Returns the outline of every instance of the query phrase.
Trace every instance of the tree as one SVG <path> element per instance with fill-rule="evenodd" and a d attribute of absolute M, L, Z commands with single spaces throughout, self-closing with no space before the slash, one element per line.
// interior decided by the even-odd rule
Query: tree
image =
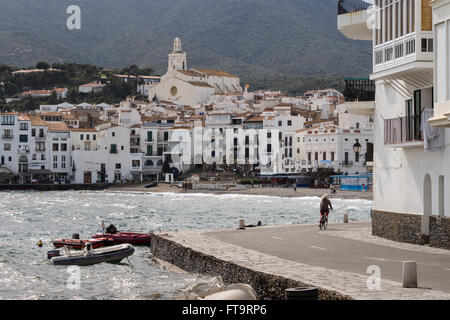
<path fill-rule="evenodd" d="M 50 65 L 48 63 L 44 62 L 39 62 L 36 64 L 36 68 L 39 69 L 44 69 L 46 70 L 50 68 Z"/>

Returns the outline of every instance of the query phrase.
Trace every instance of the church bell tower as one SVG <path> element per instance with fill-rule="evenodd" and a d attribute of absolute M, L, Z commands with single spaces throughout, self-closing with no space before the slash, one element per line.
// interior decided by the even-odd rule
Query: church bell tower
<path fill-rule="evenodd" d="M 186 53 L 182 51 L 181 42 L 181 41 L 178 37 L 174 40 L 173 51 L 173 52 L 169 54 L 168 67 L 168 72 L 170 72 L 174 70 L 187 70 L 187 57 Z"/>

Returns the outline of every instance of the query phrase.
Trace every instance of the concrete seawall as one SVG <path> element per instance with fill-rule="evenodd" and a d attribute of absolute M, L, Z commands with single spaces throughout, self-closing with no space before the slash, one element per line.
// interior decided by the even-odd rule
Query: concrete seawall
<path fill-rule="evenodd" d="M 251 285 L 262 300 L 283 300 L 287 288 L 310 286 L 319 287 L 319 300 L 431 300 L 450 299 L 450 283 L 446 277 L 450 254 L 447 250 L 400 243 L 372 236 L 369 222 L 354 222 L 350 224 L 330 224 L 327 232 L 320 232 L 315 224 L 249 228 L 243 231 L 234 229 L 216 230 L 191 230 L 152 234 L 151 254 L 153 258 L 162 260 L 171 265 L 190 273 L 208 275 L 214 277 L 220 276 L 225 284 L 245 283 Z M 401 281 L 402 261 L 417 261 L 421 275 L 419 280 L 421 288 L 403 288 Z M 373 272 L 366 271 L 375 266 L 381 270 L 380 287 L 374 286 Z"/>
<path fill-rule="evenodd" d="M 187 272 L 207 275 L 212 276 L 221 276 L 225 284 L 230 285 L 230 284 L 243 283 L 251 285 L 262 300 L 281 300 L 285 298 L 284 289 L 307 286 L 308 284 L 282 276 L 256 270 L 250 267 L 243 266 L 235 263 L 219 259 L 211 255 L 200 252 L 171 240 L 164 236 L 156 234 L 152 234 L 151 254 L 156 258 L 160 259 L 178 267 Z M 350 300 L 350 297 L 331 290 L 319 288 L 319 300 Z"/>
<path fill-rule="evenodd" d="M 26 184 L 24 185 L 0 185 L 0 191 L 20 191 L 26 190 L 47 191 L 57 191 L 80 190 L 104 190 L 110 188 L 112 184 Z"/>

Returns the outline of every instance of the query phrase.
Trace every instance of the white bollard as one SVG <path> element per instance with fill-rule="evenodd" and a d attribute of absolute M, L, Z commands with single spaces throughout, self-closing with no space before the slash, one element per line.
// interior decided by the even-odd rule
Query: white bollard
<path fill-rule="evenodd" d="M 417 288 L 418 284 L 417 275 L 417 263 L 414 261 L 404 261 L 403 264 L 403 279 L 402 284 L 404 288 Z"/>
<path fill-rule="evenodd" d="M 239 221 L 239 229 L 243 230 L 244 228 L 245 230 L 245 220 L 242 218 L 241 218 L 237 221 Z"/>
<path fill-rule="evenodd" d="M 343 221 L 346 225 L 347 224 L 349 223 L 348 214 L 344 214 Z"/>

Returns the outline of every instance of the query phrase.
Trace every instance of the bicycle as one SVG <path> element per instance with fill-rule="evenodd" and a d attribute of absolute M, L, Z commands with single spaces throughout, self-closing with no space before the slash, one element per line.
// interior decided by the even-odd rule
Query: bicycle
<path fill-rule="evenodd" d="M 321 219 L 319 226 L 320 230 L 323 231 L 321 230 L 326 230 L 328 226 L 328 218 L 326 214 L 324 214 Z"/>

